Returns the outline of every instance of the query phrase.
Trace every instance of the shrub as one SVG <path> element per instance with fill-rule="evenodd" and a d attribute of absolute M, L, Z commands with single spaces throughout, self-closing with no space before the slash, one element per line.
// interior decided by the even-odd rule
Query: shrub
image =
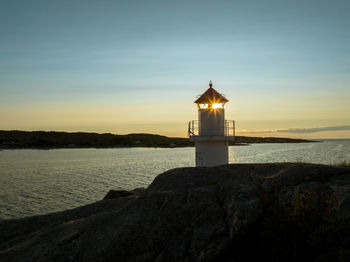
<path fill-rule="evenodd" d="M 272 206 L 263 224 L 263 229 L 261 233 L 261 242 L 267 252 L 265 253 L 269 260 L 276 261 L 344 261 L 345 256 L 348 256 L 349 246 L 344 246 L 349 239 L 349 234 L 344 234 L 344 229 L 348 224 L 338 218 L 339 204 L 335 195 L 324 192 L 306 189 L 294 196 L 293 202 L 290 208 L 284 208 L 276 203 Z M 323 259 L 328 258 L 328 260 Z"/>
<path fill-rule="evenodd" d="M 349 220 L 339 218 L 339 203 L 337 197 L 332 193 L 327 192 L 327 190 L 316 190 L 304 189 L 293 197 L 291 205 L 287 207 L 280 205 L 277 197 L 273 195 L 265 196 L 265 200 L 262 199 L 266 205 L 266 209 L 262 220 L 250 226 L 235 239 L 230 247 L 231 251 L 230 256 L 235 261 L 302 261 L 315 261 L 319 262 L 328 261 L 349 261 L 350 257 L 350 225 Z"/>

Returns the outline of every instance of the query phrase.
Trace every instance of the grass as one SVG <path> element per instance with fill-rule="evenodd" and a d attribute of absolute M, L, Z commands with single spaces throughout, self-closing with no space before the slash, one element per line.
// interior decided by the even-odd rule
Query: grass
<path fill-rule="evenodd" d="M 339 167 L 345 167 L 349 168 L 350 166 L 350 161 L 346 160 L 341 161 L 336 163 L 337 162 L 330 162 L 329 165 Z M 298 164 L 311 164 L 313 163 L 307 162 L 301 157 L 300 157 L 296 159 L 295 163 Z"/>
<path fill-rule="evenodd" d="M 335 166 L 342 167 L 348 167 L 349 169 L 350 165 L 350 161 L 343 160 L 343 161 L 335 165 Z"/>
<path fill-rule="evenodd" d="M 264 218 L 259 222 L 249 228 L 245 231 L 245 237 L 240 239 L 233 247 L 235 261 L 264 261 L 277 262 L 281 261 L 288 262 L 306 261 L 325 262 L 332 261 L 341 262 L 350 261 L 350 248 L 349 219 L 344 218 L 339 215 L 339 202 L 336 195 L 330 191 L 322 189 L 311 189 L 305 188 L 294 195 L 293 199 L 290 206 L 281 205 L 277 196 L 272 194 L 265 196 L 268 201 L 266 206 Z"/>

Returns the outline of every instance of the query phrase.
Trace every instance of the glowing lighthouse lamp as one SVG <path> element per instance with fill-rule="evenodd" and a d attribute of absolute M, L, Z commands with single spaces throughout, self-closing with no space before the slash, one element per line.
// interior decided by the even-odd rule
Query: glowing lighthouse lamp
<path fill-rule="evenodd" d="M 212 166 L 228 164 L 228 149 L 229 141 L 234 141 L 235 129 L 235 124 L 233 120 L 225 120 L 225 112 L 224 105 L 229 101 L 212 87 L 212 83 L 210 80 L 209 85 L 209 89 L 204 92 L 194 103 L 196 103 L 198 107 L 198 120 L 193 120 L 189 122 L 188 133 L 190 140 L 195 142 L 196 166 Z"/>

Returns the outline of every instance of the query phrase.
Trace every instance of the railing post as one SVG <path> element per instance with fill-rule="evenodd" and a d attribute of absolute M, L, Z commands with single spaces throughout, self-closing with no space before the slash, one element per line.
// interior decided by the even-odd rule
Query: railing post
<path fill-rule="evenodd" d="M 233 119 L 233 136 L 235 136 L 235 121 Z"/>

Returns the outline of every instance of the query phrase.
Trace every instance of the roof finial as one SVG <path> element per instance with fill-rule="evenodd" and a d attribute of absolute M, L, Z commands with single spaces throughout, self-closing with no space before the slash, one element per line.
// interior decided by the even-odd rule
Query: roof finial
<path fill-rule="evenodd" d="M 212 84 L 213 86 L 211 79 L 209 82 L 209 87 L 212 88 Z"/>

